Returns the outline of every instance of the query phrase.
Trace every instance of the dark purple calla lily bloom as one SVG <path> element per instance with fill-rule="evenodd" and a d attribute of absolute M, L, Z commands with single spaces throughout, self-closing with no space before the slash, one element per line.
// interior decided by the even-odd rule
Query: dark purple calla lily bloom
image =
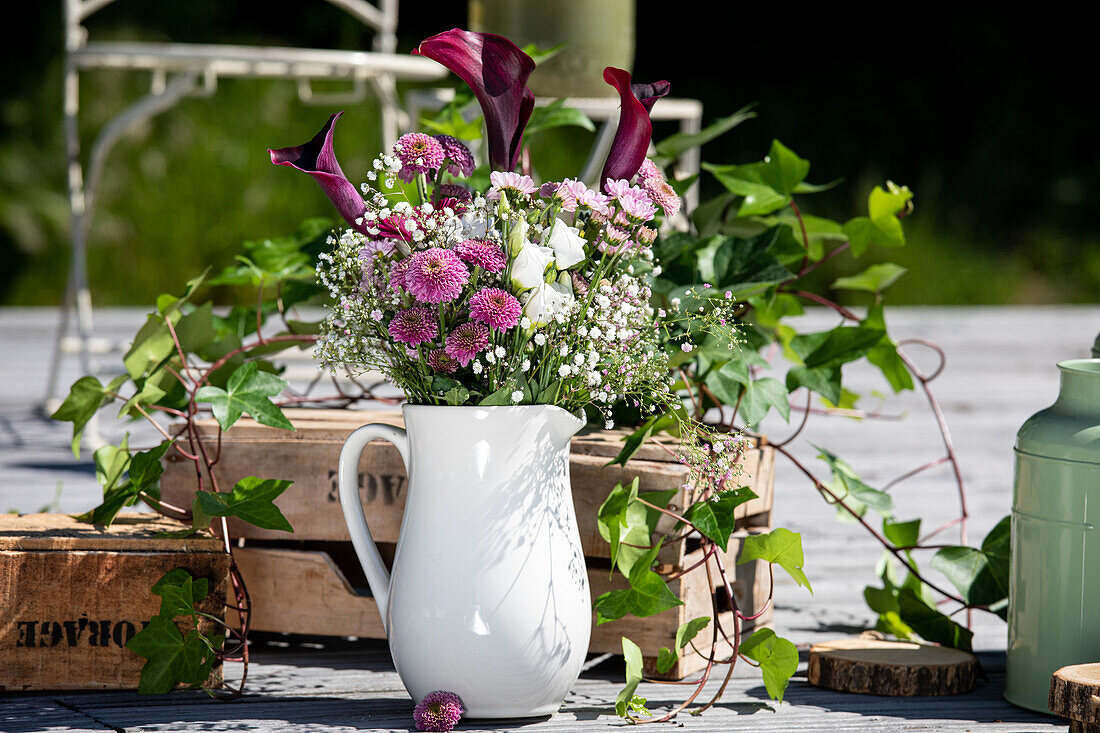
<path fill-rule="evenodd" d="M 630 180 L 637 172 L 645 159 L 653 133 L 649 113 L 657 100 L 668 94 L 671 85 L 666 81 L 660 81 L 650 84 L 632 84 L 630 72 L 613 67 L 606 67 L 603 74 L 605 81 L 616 88 L 620 95 L 621 101 L 619 125 L 601 176 L 601 187 L 609 179 L 616 180 L 621 179 Z"/>
<path fill-rule="evenodd" d="M 536 66 L 529 56 L 507 39 L 495 34 L 470 32 L 456 28 L 425 39 L 412 53 L 433 59 L 460 77 L 473 91 L 482 108 L 486 124 L 490 165 L 495 170 L 511 171 L 516 167 L 521 151 L 522 136 L 534 106 L 534 96 L 526 85 L 529 76 Z"/>
<path fill-rule="evenodd" d="M 363 233 L 367 233 L 361 219 L 366 209 L 364 201 L 357 188 L 344 175 L 333 151 L 333 133 L 335 122 L 344 112 L 339 112 L 332 115 L 322 129 L 308 142 L 300 146 L 277 149 L 268 149 L 273 164 L 289 166 L 307 173 L 314 178 L 350 226 Z"/>

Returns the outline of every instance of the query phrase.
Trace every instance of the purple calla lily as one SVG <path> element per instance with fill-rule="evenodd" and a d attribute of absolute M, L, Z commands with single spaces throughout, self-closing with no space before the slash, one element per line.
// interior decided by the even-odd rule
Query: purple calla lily
<path fill-rule="evenodd" d="M 344 112 L 337 112 L 331 116 L 323 128 L 308 142 L 300 146 L 277 149 L 268 149 L 273 164 L 288 166 L 307 173 L 313 177 L 350 226 L 363 233 L 367 233 L 361 219 L 367 207 L 357 188 L 344 175 L 333 151 L 333 132 L 335 123 Z"/>
<path fill-rule="evenodd" d="M 534 95 L 525 85 L 535 66 L 534 61 L 511 41 L 495 34 L 470 32 L 456 28 L 425 39 L 412 53 L 433 59 L 460 77 L 472 90 L 480 103 L 486 123 L 490 165 L 495 170 L 513 171 L 520 155 L 523 132 L 534 108 Z"/>
<path fill-rule="evenodd" d="M 646 158 L 652 134 L 652 126 L 649 113 L 657 100 L 668 94 L 671 85 L 666 81 L 660 81 L 649 84 L 632 84 L 630 72 L 612 66 L 604 69 L 604 79 L 619 92 L 621 100 L 619 125 L 601 176 L 601 186 L 605 185 L 607 180 L 631 179 L 637 172 Z"/>

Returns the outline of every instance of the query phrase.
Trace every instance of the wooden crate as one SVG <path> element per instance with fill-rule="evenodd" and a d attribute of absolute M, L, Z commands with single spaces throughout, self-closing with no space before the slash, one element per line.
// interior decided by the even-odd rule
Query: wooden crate
<path fill-rule="evenodd" d="M 319 550 L 250 545 L 246 539 L 244 547 L 234 549 L 234 555 L 248 586 L 253 606 L 252 629 L 263 631 L 385 639 L 377 605 L 367 589 L 349 544 L 346 556 L 340 546 Z M 715 573 L 715 587 L 709 586 L 706 573 L 701 569 L 669 582 L 671 590 L 684 601 L 684 605 L 649 618 L 628 617 L 596 626 L 594 618 L 589 652 L 621 654 L 621 637 L 627 636 L 641 647 L 649 675 L 677 680 L 706 666 L 703 659 L 688 652 L 670 672 L 658 676 L 653 665 L 661 646 L 672 648 L 679 625 L 698 616 L 713 616 L 711 597 L 720 581 Z M 745 535 L 765 530 L 754 528 L 734 533 L 723 560 L 739 607 L 748 615 L 762 607 L 768 596 L 770 580 L 767 563 L 759 561 L 735 565 Z M 591 562 L 588 572 L 593 599 L 610 590 L 626 587 L 624 579 L 616 572 L 613 577 L 608 564 L 598 568 Z M 719 616 L 728 635 L 733 633 L 733 612 L 727 608 Z M 758 619 L 745 625 L 746 632 L 771 623 L 771 610 Z M 698 637 L 708 648 L 713 626 L 709 626 Z M 392 558 L 393 544 L 380 545 L 384 558 Z M 698 549 L 687 556 L 690 564 L 702 558 Z"/>
<path fill-rule="evenodd" d="M 379 615 L 350 544 L 339 503 L 335 471 L 343 442 L 355 428 L 373 421 L 402 426 L 401 412 L 291 409 L 285 411 L 298 430 L 292 432 L 266 427 L 244 418 L 222 436 L 217 473 L 224 488 L 247 475 L 294 480 L 294 484 L 275 501 L 294 528 L 293 534 L 262 529 L 231 519 L 230 530 L 244 545 L 234 552 L 253 599 L 252 627 L 258 631 L 384 638 Z M 665 448 L 644 444 L 625 467 L 605 465 L 619 452 L 626 431 L 595 431 L 574 437 L 570 462 L 572 492 L 594 599 L 623 580 L 610 578 L 610 547 L 597 532 L 596 512 L 615 483 L 628 483 L 638 476 L 640 491 L 679 489 L 669 507 L 683 510 L 688 472 Z M 770 526 L 773 485 L 774 450 L 761 439 L 745 454 L 743 483 L 759 495 L 737 509 L 739 533 L 731 540 L 726 565 L 741 609 L 758 609 L 768 594 L 766 564 L 758 562 L 735 566 L 741 536 Z M 690 618 L 713 615 L 705 572 L 694 572 L 670 585 L 686 605 L 647 619 L 629 618 L 594 627 L 590 651 L 621 653 L 621 637 L 627 635 L 639 644 L 651 670 L 660 646 L 672 647 L 678 626 Z M 392 558 L 404 508 L 406 475 L 399 453 L 391 444 L 379 440 L 367 446 L 360 463 L 360 493 L 369 527 L 385 559 Z M 161 484 L 165 502 L 189 507 L 195 488 L 194 464 L 169 455 Z M 683 541 L 660 551 L 660 571 L 668 574 L 691 565 L 699 558 L 698 550 Z M 678 679 L 702 667 L 702 659 L 687 654 L 665 677 Z M 218 451 L 217 424 L 207 419 L 197 425 L 209 451 Z M 727 630 L 732 628 L 732 612 L 726 611 L 721 619 Z M 758 626 L 770 622 L 770 612 L 754 623 Z M 709 638 L 709 628 L 699 636 Z"/>
<path fill-rule="evenodd" d="M 124 646 L 159 611 L 160 598 L 151 594 L 151 586 L 167 572 L 177 567 L 210 581 L 210 593 L 199 609 L 220 617 L 224 610 L 229 559 L 215 538 L 166 539 L 153 536 L 158 532 L 178 530 L 180 525 L 152 514 L 121 514 L 109 529 L 78 522 L 65 514 L 0 515 L 0 691 L 60 689 L 136 689 L 144 660 Z M 221 668 L 216 669 L 212 683 L 220 680 Z"/>
<path fill-rule="evenodd" d="M 339 502 L 336 474 L 340 450 L 347 436 L 356 428 L 371 421 L 402 426 L 401 412 L 291 409 L 285 412 L 298 429 L 293 432 L 264 426 L 244 418 L 222 436 L 217 473 L 221 486 L 227 488 L 246 475 L 293 480 L 294 484 L 275 501 L 295 530 L 292 536 L 284 532 L 261 529 L 231 518 L 230 531 L 236 537 L 279 540 L 350 541 Z M 688 481 L 688 470 L 658 445 L 644 445 L 626 467 L 604 465 L 617 454 L 625 431 L 593 431 L 574 438 L 571 460 L 571 483 L 584 555 L 594 558 L 610 558 L 610 547 L 597 532 L 597 510 L 615 483 L 628 483 L 638 476 L 641 491 L 679 489 Z M 396 543 L 404 506 L 406 475 L 399 453 L 391 444 L 377 440 L 366 447 L 360 463 L 360 492 L 371 533 L 378 543 Z M 743 482 L 757 493 L 757 498 L 738 507 L 739 527 L 769 526 L 773 491 L 774 450 L 761 441 L 745 454 Z M 163 500 L 178 506 L 190 506 L 196 486 L 193 464 L 170 452 L 161 481 Z M 198 422 L 200 434 L 212 456 L 218 449 L 217 424 L 211 419 Z M 660 562 L 683 568 L 683 543 L 661 553 Z M 670 502 L 670 508 L 685 508 L 684 491 Z"/>

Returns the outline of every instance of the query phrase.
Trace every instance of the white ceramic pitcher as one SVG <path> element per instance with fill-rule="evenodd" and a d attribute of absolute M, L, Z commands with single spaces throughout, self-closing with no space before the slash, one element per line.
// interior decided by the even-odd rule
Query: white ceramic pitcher
<path fill-rule="evenodd" d="M 380 610 L 395 666 L 410 695 L 417 701 L 434 689 L 459 694 L 469 717 L 499 718 L 547 715 L 556 711 L 578 676 L 587 651 L 591 629 L 590 592 L 569 483 L 569 443 L 584 421 L 556 406 L 451 407 L 406 405 L 403 409 L 406 430 L 376 423 L 360 427 L 347 439 L 341 453 L 338 478 L 341 503 L 350 536 Z M 407 497 L 391 574 L 384 565 L 366 523 L 358 490 L 357 470 L 363 448 L 374 439 L 390 440 L 402 454 L 408 475 Z"/>

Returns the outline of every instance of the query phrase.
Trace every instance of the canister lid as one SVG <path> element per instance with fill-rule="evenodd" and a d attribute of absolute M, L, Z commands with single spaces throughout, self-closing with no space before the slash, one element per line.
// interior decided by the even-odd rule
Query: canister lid
<path fill-rule="evenodd" d="M 1050 407 L 1035 414 L 1024 423 L 1017 434 L 1016 450 L 1022 453 L 1052 459 L 1100 465 L 1100 359 L 1076 359 L 1058 363 L 1061 374 L 1061 387 L 1057 401 Z"/>

